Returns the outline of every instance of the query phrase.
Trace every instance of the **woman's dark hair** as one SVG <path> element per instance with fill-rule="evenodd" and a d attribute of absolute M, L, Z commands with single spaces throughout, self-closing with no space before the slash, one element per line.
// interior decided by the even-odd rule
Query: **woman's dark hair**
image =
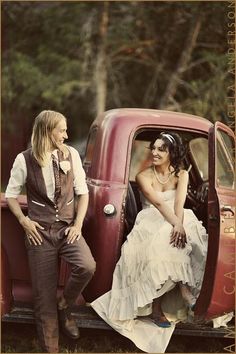
<path fill-rule="evenodd" d="M 182 167 L 183 169 L 183 160 L 186 155 L 187 150 L 183 143 L 181 138 L 177 133 L 167 132 L 162 132 L 150 143 L 149 147 L 151 150 L 154 148 L 154 144 L 157 139 L 162 139 L 164 143 L 162 148 L 166 151 L 168 149 L 170 156 L 170 164 L 174 169 L 175 177 L 179 172 Z"/>

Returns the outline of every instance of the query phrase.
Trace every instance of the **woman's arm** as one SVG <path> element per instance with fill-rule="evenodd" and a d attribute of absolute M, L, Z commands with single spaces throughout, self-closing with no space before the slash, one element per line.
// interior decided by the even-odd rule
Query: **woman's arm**
<path fill-rule="evenodd" d="M 187 171 L 186 170 L 182 170 L 179 174 L 178 183 L 177 187 L 176 192 L 174 207 L 175 214 L 183 223 L 184 209 L 184 204 L 186 199 L 187 193 L 188 184 L 189 176 Z"/>
<path fill-rule="evenodd" d="M 184 204 L 186 199 L 188 182 L 189 175 L 188 177 L 188 172 L 184 170 L 181 170 L 178 177 L 178 182 L 176 192 L 174 207 L 174 211 L 176 216 L 181 220 L 181 221 L 183 225 L 184 211 Z M 179 237 L 175 231 L 176 231 L 176 227 L 174 226 L 172 234 L 170 243 L 175 245 L 175 246 L 184 248 L 186 243 L 187 243 L 186 234 L 181 235 L 180 234 L 181 238 L 180 240 Z"/>
<path fill-rule="evenodd" d="M 182 224 L 181 220 L 176 216 L 169 206 L 165 203 L 164 199 L 160 196 L 158 196 L 153 187 L 151 184 L 150 179 L 143 173 L 139 173 L 136 177 L 136 181 L 141 191 L 148 201 L 154 205 L 171 225 L 178 225 Z"/>
<path fill-rule="evenodd" d="M 161 196 L 158 196 L 153 188 L 149 178 L 143 173 L 141 173 L 136 176 L 136 180 L 138 184 L 140 189 L 144 195 L 160 212 L 169 223 L 174 226 L 171 234 L 170 243 L 175 247 L 179 247 L 184 248 L 186 241 L 186 235 L 183 226 L 181 218 L 179 218 L 165 202 Z"/>

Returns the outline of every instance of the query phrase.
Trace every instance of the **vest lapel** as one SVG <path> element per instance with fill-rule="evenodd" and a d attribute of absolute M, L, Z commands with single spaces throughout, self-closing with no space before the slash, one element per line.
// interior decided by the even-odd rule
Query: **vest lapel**
<path fill-rule="evenodd" d="M 38 194 L 46 201 L 50 203 L 52 203 L 52 202 L 47 196 L 46 186 L 45 183 L 42 172 L 42 169 L 33 155 L 31 155 L 31 160 L 30 158 L 33 174 L 34 174 L 35 184 L 37 186 Z"/>

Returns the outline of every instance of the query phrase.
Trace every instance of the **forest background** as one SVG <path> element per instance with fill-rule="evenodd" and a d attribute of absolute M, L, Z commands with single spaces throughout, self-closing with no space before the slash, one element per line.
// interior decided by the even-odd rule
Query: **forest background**
<path fill-rule="evenodd" d="M 17 153 L 27 148 L 34 118 L 42 109 L 51 109 L 59 111 L 67 117 L 70 139 L 70 143 L 83 149 L 90 125 L 97 114 L 105 110 L 121 107 L 134 107 L 172 110 L 200 115 L 212 121 L 219 120 L 230 125 L 233 118 L 228 116 L 228 97 L 234 84 L 234 77 L 229 69 L 229 26 L 230 22 L 229 13 L 234 11 L 235 2 L 223 1 L 146 1 L 114 1 L 108 2 L 72 1 L 5 1 L 1 3 L 2 25 L 2 189 L 7 182 L 12 164 Z"/>

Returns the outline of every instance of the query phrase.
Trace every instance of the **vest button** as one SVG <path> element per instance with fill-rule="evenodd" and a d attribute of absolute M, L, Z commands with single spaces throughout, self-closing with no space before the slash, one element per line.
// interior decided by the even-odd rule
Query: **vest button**
<path fill-rule="evenodd" d="M 61 220 L 57 219 L 55 221 L 57 222 Z"/>
<path fill-rule="evenodd" d="M 59 215 L 58 214 L 54 215 L 56 216 L 57 219 Z"/>

